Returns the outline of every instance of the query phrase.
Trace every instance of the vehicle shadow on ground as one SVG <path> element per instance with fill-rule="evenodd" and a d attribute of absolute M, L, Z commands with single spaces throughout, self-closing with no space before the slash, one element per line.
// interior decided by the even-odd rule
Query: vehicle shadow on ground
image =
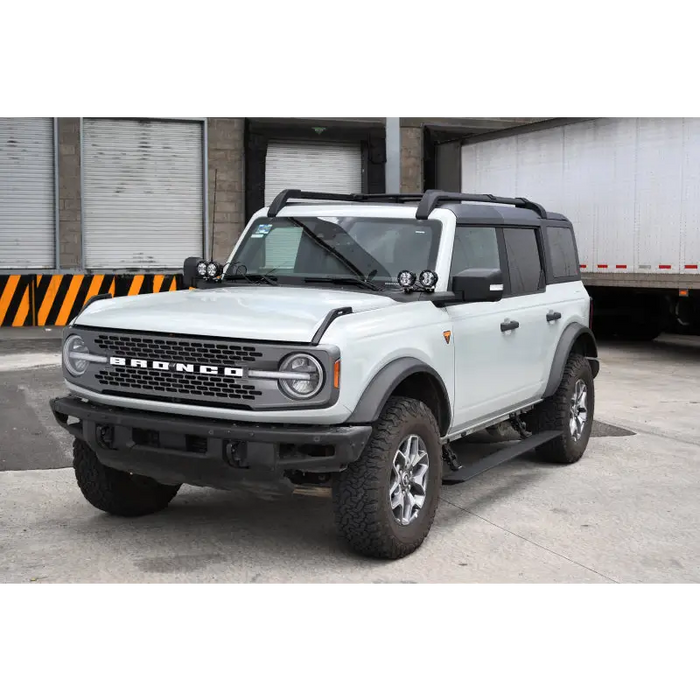
<path fill-rule="evenodd" d="M 317 555 L 338 550 L 338 544 L 335 534 L 330 498 L 294 495 L 283 489 L 266 489 L 257 494 L 252 486 L 248 489 L 230 492 L 207 489 L 184 489 L 163 512 L 135 519 L 123 519 L 93 511 L 88 517 L 76 518 L 71 526 L 77 534 L 97 544 L 119 550 L 137 538 L 148 538 L 150 555 L 164 544 L 177 551 L 210 550 L 220 558 L 234 560 L 242 558 L 283 558 Z M 168 568 L 166 564 L 135 560 L 137 568 L 149 569 Z M 178 569 L 177 561 L 173 559 L 172 573 Z"/>

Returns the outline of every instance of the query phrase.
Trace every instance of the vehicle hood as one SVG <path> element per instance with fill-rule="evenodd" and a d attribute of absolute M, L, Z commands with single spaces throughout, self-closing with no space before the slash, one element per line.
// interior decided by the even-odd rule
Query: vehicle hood
<path fill-rule="evenodd" d="M 188 290 L 132 296 L 96 301 L 83 311 L 75 320 L 76 325 L 146 332 L 180 333 L 190 335 L 290 342 L 310 342 L 326 315 L 335 308 L 350 306 L 356 314 L 398 303 L 390 298 L 374 294 L 333 289 L 256 286 L 241 286 L 202 290 Z"/>

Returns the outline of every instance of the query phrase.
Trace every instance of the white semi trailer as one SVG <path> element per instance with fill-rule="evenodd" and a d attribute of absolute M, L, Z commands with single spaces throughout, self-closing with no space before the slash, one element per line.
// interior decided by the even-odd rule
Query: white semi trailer
<path fill-rule="evenodd" d="M 667 330 L 700 332 L 700 118 L 598 118 L 544 123 L 531 130 L 514 131 L 466 140 L 461 149 L 461 191 L 526 197 L 570 218 L 576 231 L 582 276 L 593 301 L 593 323 L 598 335 L 613 335 L 634 340 L 648 340 Z"/>

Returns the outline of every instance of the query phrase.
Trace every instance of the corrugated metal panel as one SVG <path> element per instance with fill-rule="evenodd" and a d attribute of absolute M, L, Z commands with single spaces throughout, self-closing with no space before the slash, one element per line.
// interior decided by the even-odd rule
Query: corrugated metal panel
<path fill-rule="evenodd" d="M 55 190 L 53 118 L 0 118 L 0 269 L 15 269 L 53 268 L 54 264 L 55 236 Z"/>
<path fill-rule="evenodd" d="M 362 167 L 361 148 L 359 144 L 303 142 L 279 142 L 273 141 L 268 144 L 266 160 L 265 206 L 269 205 L 282 189 L 294 189 L 335 193 L 349 193 L 362 192 Z M 293 268 L 301 232 L 297 229 L 286 231 L 276 230 L 274 240 L 266 240 L 266 268 Z"/>
<path fill-rule="evenodd" d="M 336 193 L 347 193 L 362 192 L 362 162 L 360 145 L 351 143 L 283 142 L 272 141 L 268 145 L 266 160 L 265 199 L 265 206 L 269 205 L 280 191 L 288 188 Z"/>
<path fill-rule="evenodd" d="M 683 123 L 681 119 L 643 119 L 637 119 L 636 218 L 638 269 L 650 268 L 655 272 L 678 272 L 680 260 L 681 234 L 683 144 Z"/>
<path fill-rule="evenodd" d="M 83 192 L 85 265 L 90 269 L 180 268 L 186 256 L 203 254 L 203 124 L 199 122 L 184 122 L 149 120 L 85 119 L 83 123 Z"/>

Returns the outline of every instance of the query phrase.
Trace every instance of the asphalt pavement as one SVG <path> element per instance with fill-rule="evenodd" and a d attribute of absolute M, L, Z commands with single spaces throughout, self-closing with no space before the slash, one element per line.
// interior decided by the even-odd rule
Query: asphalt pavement
<path fill-rule="evenodd" d="M 135 520 L 116 519 L 93 509 L 80 495 L 70 466 L 71 438 L 55 424 L 47 400 L 63 391 L 59 366 L 60 330 L 20 329 L 22 333 L 0 332 L 0 582 L 8 582 L 618 582 L 700 582 L 700 482 L 697 471 L 700 460 L 700 339 L 668 337 L 641 345 L 607 344 L 601 348 L 602 369 L 597 382 L 596 428 L 584 459 L 568 468 L 543 465 L 531 458 L 520 459 L 461 485 L 445 486 L 433 531 L 420 550 L 401 562 L 366 561 L 347 551 L 335 537 L 330 499 L 324 491 L 295 492 L 289 485 L 243 485 L 236 493 L 184 487 L 166 512 Z M 464 459 L 492 450 L 491 438 L 480 436 L 457 449 Z"/>

